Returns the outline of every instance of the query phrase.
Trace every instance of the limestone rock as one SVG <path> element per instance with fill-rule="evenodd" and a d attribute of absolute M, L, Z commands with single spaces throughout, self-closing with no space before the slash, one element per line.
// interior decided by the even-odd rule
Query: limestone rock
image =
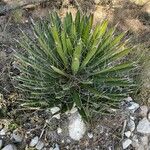
<path fill-rule="evenodd" d="M 134 113 L 139 107 L 139 104 L 131 101 L 129 104 L 129 107 L 127 107 L 128 110 Z"/>
<path fill-rule="evenodd" d="M 15 146 L 11 144 L 10 144 L 6 146 L 1 150 L 17 150 L 16 146 Z"/>
<path fill-rule="evenodd" d="M 135 129 L 135 124 L 133 120 L 131 118 L 128 123 L 128 127 L 131 132 L 133 132 Z"/>
<path fill-rule="evenodd" d="M 41 150 L 44 146 L 44 143 L 41 141 L 39 141 L 36 146 L 36 148 L 37 150 Z"/>
<path fill-rule="evenodd" d="M 57 144 L 55 144 L 55 148 L 52 150 L 60 150 L 59 145 Z"/>
<path fill-rule="evenodd" d="M 123 148 L 124 149 L 128 148 L 131 144 L 133 142 L 129 139 L 125 139 L 122 144 Z"/>
<path fill-rule="evenodd" d="M 16 131 L 14 131 L 12 135 L 12 137 L 15 141 L 16 142 L 21 142 L 23 139 L 22 135 L 18 132 Z"/>
<path fill-rule="evenodd" d="M 0 149 L 1 149 L 3 145 L 3 141 L 1 139 L 0 141 Z"/>
<path fill-rule="evenodd" d="M 131 131 L 128 131 L 124 133 L 127 138 L 129 138 L 131 135 Z"/>
<path fill-rule="evenodd" d="M 38 142 L 39 139 L 37 135 L 36 137 L 33 138 L 30 143 L 30 147 L 34 147 Z"/>
<path fill-rule="evenodd" d="M 137 132 L 144 134 L 150 134 L 150 123 L 146 117 L 144 118 L 140 121 L 139 122 L 137 126 Z"/>
<path fill-rule="evenodd" d="M 148 111 L 148 107 L 144 105 L 140 107 L 140 114 L 139 112 L 140 116 L 145 117 L 147 116 Z"/>
<path fill-rule="evenodd" d="M 79 140 L 82 138 L 86 130 L 86 126 L 81 117 L 79 114 L 80 113 L 74 113 L 76 114 L 72 114 L 69 119 L 70 120 L 69 125 L 69 134 L 71 138 L 78 141 Z"/>
<path fill-rule="evenodd" d="M 3 136 L 6 134 L 6 129 L 4 127 L 2 130 L 1 128 L 0 135 Z"/>

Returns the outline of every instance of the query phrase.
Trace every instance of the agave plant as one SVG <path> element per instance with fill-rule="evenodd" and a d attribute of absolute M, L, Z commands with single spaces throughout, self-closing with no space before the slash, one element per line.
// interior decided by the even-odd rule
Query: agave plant
<path fill-rule="evenodd" d="M 128 48 L 123 40 L 125 33 L 115 35 L 116 26 L 108 29 L 108 21 L 104 20 L 100 25 L 98 24 L 93 29 L 93 15 L 83 15 L 78 11 L 74 20 L 71 13 L 67 13 L 62 21 L 56 12 L 51 14 L 47 20 L 43 21 L 43 20 L 35 23 L 32 19 L 33 36 L 29 36 L 23 32 L 23 38 L 19 42 L 20 46 L 25 50 L 24 53 L 15 52 L 15 57 L 19 60 L 21 75 L 16 78 L 19 82 L 18 88 L 26 92 L 26 99 L 23 104 L 25 106 L 33 106 L 50 107 L 59 106 L 62 113 L 69 110 L 74 106 L 76 107 L 83 118 L 87 119 L 91 116 L 91 112 L 97 113 L 104 112 L 104 113 L 109 112 L 109 108 L 118 108 L 121 100 L 126 97 L 132 92 L 132 87 L 134 86 L 131 79 L 129 79 L 129 71 L 134 68 L 135 64 L 134 62 L 126 62 L 125 60 L 121 61 L 123 58 L 131 52 L 132 48 Z"/>

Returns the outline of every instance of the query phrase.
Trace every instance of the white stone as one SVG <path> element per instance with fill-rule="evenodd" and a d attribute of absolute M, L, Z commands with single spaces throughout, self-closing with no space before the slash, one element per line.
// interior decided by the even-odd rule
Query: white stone
<path fill-rule="evenodd" d="M 128 97 L 124 100 L 128 102 L 130 102 L 134 100 L 130 97 Z"/>
<path fill-rule="evenodd" d="M 71 140 L 69 139 L 66 140 L 67 143 L 71 143 Z"/>
<path fill-rule="evenodd" d="M 52 150 L 60 150 L 59 145 L 57 144 L 55 144 L 55 148 Z"/>
<path fill-rule="evenodd" d="M 41 150 L 44 146 L 44 143 L 41 141 L 39 141 L 36 146 L 36 148 L 37 150 Z"/>
<path fill-rule="evenodd" d="M 91 133 L 87 133 L 87 134 L 90 139 L 93 138 L 93 134 Z"/>
<path fill-rule="evenodd" d="M 143 146 L 148 146 L 149 141 L 148 136 L 142 136 L 144 137 L 140 137 L 140 140 Z"/>
<path fill-rule="evenodd" d="M 124 133 L 127 138 L 128 136 L 128 139 L 131 135 L 131 131 L 128 131 Z"/>
<path fill-rule="evenodd" d="M 1 149 L 3 145 L 3 141 L 1 139 L 0 141 L 0 149 Z"/>
<path fill-rule="evenodd" d="M 3 136 L 6 134 L 6 129 L 4 127 L 2 130 L 1 128 L 0 135 Z"/>
<path fill-rule="evenodd" d="M 128 125 L 129 130 L 132 132 L 135 130 L 135 124 L 133 120 L 131 119 L 130 119 L 127 125 Z"/>
<path fill-rule="evenodd" d="M 146 117 L 144 118 L 140 121 L 139 122 L 137 126 L 137 132 L 144 134 L 150 134 L 150 123 Z"/>
<path fill-rule="evenodd" d="M 33 138 L 30 143 L 30 147 L 34 147 L 38 142 L 39 139 L 37 135 L 36 137 Z"/>
<path fill-rule="evenodd" d="M 135 119 L 135 117 L 134 116 L 130 116 L 130 119 L 134 121 Z"/>
<path fill-rule="evenodd" d="M 142 117 L 146 117 L 147 116 L 148 108 L 148 107 L 144 105 L 140 107 L 140 114 Z"/>
<path fill-rule="evenodd" d="M 1 150 L 17 150 L 16 146 L 10 144 L 6 146 Z"/>
<path fill-rule="evenodd" d="M 138 135 L 134 135 L 132 138 L 132 145 L 134 148 L 138 148 L 140 146 L 138 137 L 136 136 Z"/>
<path fill-rule="evenodd" d="M 77 112 L 77 108 L 75 107 L 73 107 L 70 111 L 71 114 L 73 114 Z"/>
<path fill-rule="evenodd" d="M 62 133 L 62 129 L 61 128 L 57 128 L 57 132 L 58 134 Z"/>
<path fill-rule="evenodd" d="M 148 120 L 150 121 L 150 111 L 147 116 L 148 116 Z"/>
<path fill-rule="evenodd" d="M 74 113 L 76 114 L 72 114 L 69 119 L 70 120 L 69 123 L 69 134 L 71 138 L 78 141 L 79 140 L 82 138 L 86 130 L 86 126 L 81 117 L 79 114 L 80 113 Z"/>
<path fill-rule="evenodd" d="M 95 5 L 96 4 L 99 4 L 100 2 L 100 0 L 94 0 Z"/>
<path fill-rule="evenodd" d="M 131 101 L 130 104 L 129 108 L 128 106 L 127 109 L 134 113 L 139 107 L 139 104 Z"/>
<path fill-rule="evenodd" d="M 55 114 L 57 115 L 53 115 L 53 118 L 60 119 L 60 114 Z"/>
<path fill-rule="evenodd" d="M 23 139 L 22 135 L 15 131 L 14 131 L 12 135 L 12 138 L 17 142 L 21 142 Z"/>
<path fill-rule="evenodd" d="M 58 107 L 54 107 L 50 109 L 52 114 L 54 114 L 60 110 L 60 108 Z"/>
<path fill-rule="evenodd" d="M 132 143 L 133 142 L 129 139 L 125 139 L 122 144 L 123 148 L 124 149 L 128 148 Z"/>

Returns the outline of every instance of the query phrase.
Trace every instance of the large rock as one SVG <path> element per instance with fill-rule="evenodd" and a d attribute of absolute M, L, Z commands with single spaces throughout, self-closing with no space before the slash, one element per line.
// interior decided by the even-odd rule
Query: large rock
<path fill-rule="evenodd" d="M 144 118 L 140 121 L 139 122 L 137 126 L 137 132 L 144 134 L 150 134 L 150 123 L 146 117 Z"/>
<path fill-rule="evenodd" d="M 77 113 L 71 114 L 71 115 L 69 119 L 70 120 L 69 125 L 69 134 L 72 139 L 76 140 L 80 140 L 83 136 L 86 130 L 86 126 L 81 117 L 79 114 L 80 113 L 75 112 Z"/>
<path fill-rule="evenodd" d="M 11 144 L 10 144 L 6 146 L 1 150 L 17 150 L 16 146 L 15 146 Z"/>

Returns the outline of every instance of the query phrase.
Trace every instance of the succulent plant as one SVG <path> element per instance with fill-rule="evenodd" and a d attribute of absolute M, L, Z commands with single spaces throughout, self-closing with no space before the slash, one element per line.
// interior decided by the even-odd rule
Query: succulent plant
<path fill-rule="evenodd" d="M 32 19 L 33 35 L 29 35 L 23 32 L 23 38 L 19 42 L 20 46 L 24 49 L 24 52 L 16 52 L 15 57 L 19 62 L 19 67 L 22 74 L 15 79 L 19 81 L 18 88 L 26 92 L 25 100 L 23 102 L 23 106 L 31 106 L 50 107 L 59 106 L 62 113 L 70 109 L 75 106 L 84 119 L 88 120 L 91 116 L 92 113 L 108 113 L 110 108 L 118 108 L 121 101 L 131 93 L 134 86 L 132 79 L 129 78 L 129 71 L 135 67 L 135 63 L 127 61 L 123 58 L 131 52 L 132 48 L 127 47 L 127 42 L 123 39 L 126 33 L 122 33 L 116 36 L 116 27 L 108 28 L 108 21 L 104 20 L 101 24 L 98 24 L 93 28 L 93 15 L 83 15 L 78 11 L 74 20 L 71 13 L 67 13 L 65 17 L 61 20 L 58 14 L 55 12 L 50 15 L 49 19 L 40 21 L 35 23 Z"/>

